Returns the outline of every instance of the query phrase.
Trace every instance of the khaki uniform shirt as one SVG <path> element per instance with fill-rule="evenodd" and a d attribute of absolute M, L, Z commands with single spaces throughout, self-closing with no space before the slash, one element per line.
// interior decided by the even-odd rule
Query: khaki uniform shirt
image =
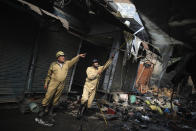
<path fill-rule="evenodd" d="M 66 78 L 68 71 L 79 59 L 79 56 L 74 57 L 73 59 L 65 61 L 63 65 L 62 64 L 62 68 L 58 63 L 59 62 L 54 62 L 51 64 L 49 69 L 48 72 L 45 82 L 45 86 L 47 86 L 48 82 L 51 80 L 60 81 L 58 82 L 63 82 Z"/>
<path fill-rule="evenodd" d="M 109 59 L 106 63 L 105 66 L 99 66 L 98 69 L 97 69 L 92 66 L 87 68 L 86 72 L 87 76 L 86 81 L 84 85 L 84 88 L 89 88 L 87 89 L 94 90 L 95 89 L 99 79 L 98 80 L 99 76 L 98 71 L 101 70 L 103 71 L 111 64 L 112 60 L 113 59 Z"/>

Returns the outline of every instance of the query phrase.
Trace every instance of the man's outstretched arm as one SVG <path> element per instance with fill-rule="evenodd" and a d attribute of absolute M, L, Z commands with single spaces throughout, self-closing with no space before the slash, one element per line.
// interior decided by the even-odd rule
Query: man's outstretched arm
<path fill-rule="evenodd" d="M 101 71 L 102 72 L 109 67 L 112 62 L 115 55 L 114 53 L 109 59 L 110 60 L 107 60 L 105 64 L 102 66 Z"/>
<path fill-rule="evenodd" d="M 69 62 L 68 60 L 68 67 L 71 68 L 77 61 L 78 63 L 79 58 L 82 57 L 80 58 L 85 58 L 86 54 L 80 54 L 70 60 Z"/>

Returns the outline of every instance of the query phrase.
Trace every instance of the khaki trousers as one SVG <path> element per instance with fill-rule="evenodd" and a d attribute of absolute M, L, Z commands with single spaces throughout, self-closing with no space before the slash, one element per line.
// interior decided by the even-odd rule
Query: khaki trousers
<path fill-rule="evenodd" d="M 60 82 L 53 80 L 51 80 L 48 86 L 47 93 L 46 91 L 45 97 L 42 101 L 42 105 L 45 106 L 50 105 L 48 104 L 52 103 L 52 105 L 57 105 L 57 104 L 59 100 L 61 95 L 64 88 L 64 82 Z"/>
<path fill-rule="evenodd" d="M 88 101 L 88 105 L 87 103 L 88 108 L 90 108 L 95 96 L 96 91 L 96 87 L 95 89 L 89 89 L 88 87 L 84 87 L 82 96 L 81 101 L 82 105 L 83 104 L 87 101 Z"/>

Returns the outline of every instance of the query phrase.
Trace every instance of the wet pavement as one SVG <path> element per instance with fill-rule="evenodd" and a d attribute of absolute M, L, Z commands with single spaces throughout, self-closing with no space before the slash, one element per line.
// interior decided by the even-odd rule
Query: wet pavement
<path fill-rule="evenodd" d="M 57 116 L 55 117 L 56 121 L 56 125 L 53 127 L 45 127 L 36 123 L 35 122 L 34 120 L 36 116 L 36 114 L 31 113 L 25 114 L 21 114 L 17 109 L 11 110 L 1 110 L 0 113 L 1 118 L 0 123 L 0 129 L 3 131 L 44 131 L 66 131 L 64 130 L 73 131 L 79 131 L 81 128 L 81 124 L 85 126 L 87 126 L 82 128 L 86 128 L 88 125 L 88 129 L 86 130 L 104 130 L 104 126 L 105 126 L 103 121 L 92 120 L 88 120 L 88 122 L 85 122 L 78 120 L 74 117 L 70 115 L 63 113 L 57 113 Z"/>
<path fill-rule="evenodd" d="M 66 113 L 58 112 L 56 118 L 55 116 L 56 121 L 56 125 L 52 127 L 45 127 L 36 123 L 35 123 L 34 119 L 36 116 L 36 114 L 30 113 L 26 114 L 22 114 L 16 109 L 11 109 L 9 110 L 0 110 L 0 114 L 1 118 L 0 122 L 1 124 L 0 129 L 3 131 L 51 131 L 66 131 L 64 130 L 73 131 L 80 131 L 81 129 L 85 131 L 104 131 L 102 130 L 109 131 L 121 131 L 138 130 L 136 124 L 135 126 L 130 122 L 123 122 L 119 120 L 116 120 L 108 121 L 108 125 L 107 128 L 103 120 L 101 120 L 90 118 L 86 121 L 77 120 L 75 117 Z M 139 129 L 142 130 L 157 130 L 161 131 L 162 130 L 167 130 L 159 127 L 160 126 L 153 125 L 153 126 L 147 129 Z"/>

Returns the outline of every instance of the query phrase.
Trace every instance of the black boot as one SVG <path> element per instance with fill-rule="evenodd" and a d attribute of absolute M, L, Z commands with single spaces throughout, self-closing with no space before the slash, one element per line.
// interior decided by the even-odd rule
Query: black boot
<path fill-rule="evenodd" d="M 86 104 L 81 104 L 77 113 L 77 119 L 81 119 L 83 116 L 86 110 Z"/>
<path fill-rule="evenodd" d="M 48 113 L 47 106 L 42 106 L 41 105 L 40 110 L 38 114 L 38 118 L 39 116 L 40 118 L 44 116 Z"/>
<path fill-rule="evenodd" d="M 38 112 L 38 117 L 35 118 L 35 122 L 42 125 L 51 127 L 51 126 L 55 125 L 54 124 L 45 120 L 44 119 L 44 115 L 45 117 L 48 112 L 48 107 L 44 106 L 43 105 L 40 109 L 39 114 Z"/>
<path fill-rule="evenodd" d="M 54 118 L 56 115 L 56 113 L 54 113 L 54 106 L 51 106 L 48 114 L 50 116 L 48 117 L 50 122 L 54 124 L 55 124 L 55 119 Z"/>
<path fill-rule="evenodd" d="M 49 112 L 49 116 L 53 117 L 56 116 L 56 113 L 54 113 L 54 106 L 51 106 Z"/>

